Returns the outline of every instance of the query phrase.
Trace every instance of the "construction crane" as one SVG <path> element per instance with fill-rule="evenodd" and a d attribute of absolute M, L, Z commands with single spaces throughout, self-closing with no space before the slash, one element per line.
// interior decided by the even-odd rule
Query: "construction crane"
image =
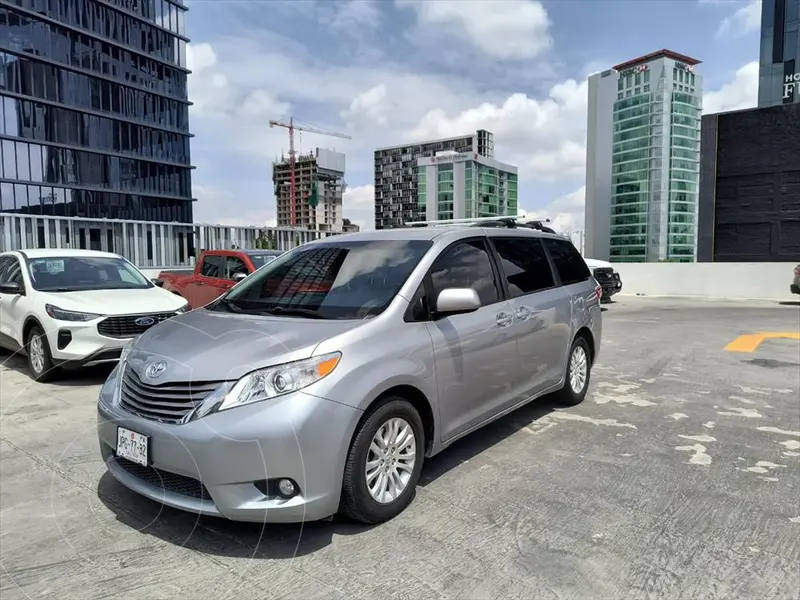
<path fill-rule="evenodd" d="M 290 222 L 291 226 L 295 226 L 295 209 L 296 189 L 294 131 L 301 131 L 345 139 L 352 139 L 351 136 L 335 132 L 315 128 L 307 126 L 299 126 L 294 124 L 294 119 L 290 116 L 289 123 L 272 120 L 269 121 L 270 128 L 277 127 L 288 129 L 289 135 L 289 153 L 290 175 Z"/>

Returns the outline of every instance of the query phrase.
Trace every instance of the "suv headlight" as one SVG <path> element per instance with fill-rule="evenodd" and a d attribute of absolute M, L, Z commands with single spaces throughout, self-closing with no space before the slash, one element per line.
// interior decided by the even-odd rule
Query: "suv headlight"
<path fill-rule="evenodd" d="M 90 321 L 104 316 L 99 314 L 65 310 L 50 304 L 46 304 L 45 309 L 47 313 L 51 318 L 62 321 L 81 322 Z"/>
<path fill-rule="evenodd" d="M 342 353 L 336 352 L 320 356 L 266 368 L 251 373 L 243 377 L 233 386 L 217 409 L 220 411 L 277 397 L 303 389 L 329 375 L 339 364 Z"/>

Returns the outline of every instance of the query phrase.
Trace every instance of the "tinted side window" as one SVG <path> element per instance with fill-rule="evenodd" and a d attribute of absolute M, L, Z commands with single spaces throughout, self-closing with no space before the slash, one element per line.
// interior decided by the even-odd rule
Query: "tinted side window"
<path fill-rule="evenodd" d="M 428 320 L 430 316 L 428 304 L 428 299 L 425 290 L 425 284 L 421 283 L 414 295 L 404 317 L 406 322 L 419 322 Z"/>
<path fill-rule="evenodd" d="M 543 242 L 554 262 L 560 278 L 563 285 L 569 285 L 587 280 L 591 274 L 583 259 L 572 243 L 566 240 L 561 240 L 545 238 Z"/>
<path fill-rule="evenodd" d="M 16 258 L 12 256 L 5 274 L 5 281 L 9 283 L 16 283 L 22 286 L 24 285 L 21 262 Z"/>
<path fill-rule="evenodd" d="M 455 244 L 438 257 L 431 269 L 430 273 L 432 280 L 435 299 L 439 292 L 447 288 L 472 288 L 476 290 L 483 306 L 499 301 L 499 293 L 492 268 L 488 251 L 484 242 L 479 240 Z"/>
<path fill-rule="evenodd" d="M 227 275 L 225 276 L 229 279 L 233 279 L 234 275 L 239 273 L 247 275 L 248 273 L 248 269 L 244 262 L 240 259 L 236 257 L 227 257 L 226 260 Z"/>
<path fill-rule="evenodd" d="M 224 258 L 220 256 L 204 256 L 201 272 L 202 276 L 218 278 L 223 277 L 224 273 Z"/>
<path fill-rule="evenodd" d="M 4 283 L 7 282 L 6 276 L 6 272 L 8 267 L 11 263 L 12 257 L 8 256 L 2 256 L 0 259 L 0 283 Z"/>
<path fill-rule="evenodd" d="M 501 269 L 507 281 L 509 294 L 511 298 L 554 287 L 554 280 L 549 261 L 539 239 L 535 238 L 494 238 L 492 241 L 500 258 Z"/>

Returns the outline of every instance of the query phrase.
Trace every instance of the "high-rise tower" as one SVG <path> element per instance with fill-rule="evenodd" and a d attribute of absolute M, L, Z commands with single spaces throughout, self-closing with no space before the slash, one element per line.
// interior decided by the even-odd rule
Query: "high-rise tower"
<path fill-rule="evenodd" d="M 702 108 L 702 77 L 696 70 L 699 60 L 664 49 L 617 65 L 589 78 L 585 244 L 585 256 L 592 258 L 619 262 L 678 261 L 694 261 L 696 253 L 696 228 L 699 170 L 700 123 Z"/>

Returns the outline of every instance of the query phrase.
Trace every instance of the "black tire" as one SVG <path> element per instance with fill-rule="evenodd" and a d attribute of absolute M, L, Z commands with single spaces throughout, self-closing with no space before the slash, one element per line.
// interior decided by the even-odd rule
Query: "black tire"
<path fill-rule="evenodd" d="M 568 406 L 575 406 L 583 402 L 587 393 L 591 377 L 591 371 L 592 365 L 591 358 L 591 354 L 588 343 L 584 337 L 578 335 L 573 342 L 568 356 L 566 369 L 564 386 L 556 395 L 558 402 L 563 405 Z M 575 392 L 572 387 L 570 379 L 570 367 L 573 356 L 577 348 L 582 348 L 586 358 L 586 377 L 582 388 L 579 392 Z"/>
<path fill-rule="evenodd" d="M 360 424 L 352 441 L 345 466 L 339 513 L 361 523 L 373 524 L 390 520 L 402 512 L 413 500 L 423 464 L 425 444 L 423 423 L 416 409 L 407 401 L 399 396 L 388 397 L 379 405 L 370 411 Z M 382 504 L 373 499 L 367 487 L 365 468 L 370 445 L 379 428 L 391 418 L 403 418 L 412 428 L 415 438 L 415 463 L 409 480 L 405 489 L 393 502 Z"/>
<path fill-rule="evenodd" d="M 28 365 L 28 371 L 31 379 L 43 383 L 52 381 L 58 376 L 58 370 L 53 361 L 47 338 L 40 326 L 34 325 L 29 332 L 26 341 L 26 349 Z M 43 351 L 43 358 L 41 371 L 37 371 L 31 357 L 31 343 L 34 338 L 40 339 Z"/>

